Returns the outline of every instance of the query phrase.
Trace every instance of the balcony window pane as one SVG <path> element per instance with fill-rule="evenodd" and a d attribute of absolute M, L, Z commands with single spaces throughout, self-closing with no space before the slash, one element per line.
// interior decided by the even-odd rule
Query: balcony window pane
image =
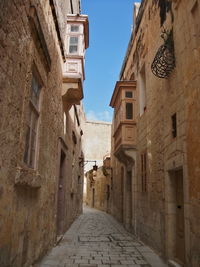
<path fill-rule="evenodd" d="M 71 25 L 71 32 L 79 32 L 79 26 L 77 25 Z"/>
<path fill-rule="evenodd" d="M 132 98 L 133 97 L 133 93 L 130 91 L 126 91 L 125 93 L 125 97 L 128 98 Z"/>
<path fill-rule="evenodd" d="M 78 44 L 78 37 L 70 37 L 70 45 L 74 44 Z"/>
<path fill-rule="evenodd" d="M 70 37 L 69 52 L 71 54 L 77 53 L 78 51 L 78 37 Z"/>
<path fill-rule="evenodd" d="M 126 103 L 126 119 L 133 119 L 133 104 L 131 103 Z"/>
<path fill-rule="evenodd" d="M 69 53 L 76 53 L 78 51 L 78 47 L 76 46 L 70 46 L 69 49 Z"/>

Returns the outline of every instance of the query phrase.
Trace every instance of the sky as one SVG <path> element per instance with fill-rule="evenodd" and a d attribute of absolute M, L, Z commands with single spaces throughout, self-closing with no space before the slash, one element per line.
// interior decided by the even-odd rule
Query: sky
<path fill-rule="evenodd" d="M 81 0 L 82 14 L 88 15 L 89 21 L 89 47 L 86 52 L 85 70 L 86 78 L 84 82 L 84 98 L 83 102 L 87 120 L 98 120 L 111 122 L 113 110 L 109 105 L 116 81 L 119 80 L 119 75 L 126 52 L 127 47 L 130 39 L 133 22 L 133 4 L 137 1 L 129 0 Z"/>

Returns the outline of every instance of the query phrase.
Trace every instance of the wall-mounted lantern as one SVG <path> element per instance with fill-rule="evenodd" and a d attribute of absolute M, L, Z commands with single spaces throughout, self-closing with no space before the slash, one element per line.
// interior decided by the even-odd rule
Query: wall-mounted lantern
<path fill-rule="evenodd" d="M 93 171 L 97 171 L 98 167 L 96 164 L 96 162 L 95 160 L 93 161 L 87 160 L 85 161 L 83 157 L 79 157 L 79 163 L 83 168 L 87 163 L 92 162 L 94 162 L 95 164 L 93 166 Z"/>
<path fill-rule="evenodd" d="M 97 171 L 98 167 L 96 164 L 96 162 L 95 160 L 95 165 L 93 165 L 93 171 Z"/>

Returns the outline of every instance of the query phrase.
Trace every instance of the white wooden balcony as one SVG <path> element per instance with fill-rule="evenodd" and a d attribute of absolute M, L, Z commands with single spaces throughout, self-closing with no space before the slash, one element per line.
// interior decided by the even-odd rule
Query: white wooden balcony
<path fill-rule="evenodd" d="M 84 61 L 85 51 L 89 44 L 88 35 L 89 35 L 88 22 L 88 17 L 85 15 L 74 15 L 70 14 L 67 21 L 66 48 L 66 61 L 63 66 L 63 86 L 62 91 L 63 107 L 65 111 L 69 110 L 73 104 L 80 104 L 80 102 L 83 98 L 83 82 L 85 78 L 84 67 Z"/>

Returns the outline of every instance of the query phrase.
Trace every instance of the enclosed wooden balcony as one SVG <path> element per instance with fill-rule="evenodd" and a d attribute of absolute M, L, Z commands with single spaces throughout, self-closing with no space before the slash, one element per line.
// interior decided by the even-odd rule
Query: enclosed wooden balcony
<path fill-rule="evenodd" d="M 84 67 L 84 63 L 85 51 L 89 44 L 89 39 L 88 34 L 89 36 L 88 17 L 85 15 L 76 15 L 70 14 L 68 16 L 67 25 L 66 48 L 66 61 L 63 66 L 63 84 L 62 91 L 63 107 L 65 111 L 69 110 L 73 104 L 80 104 L 80 102 L 83 98 L 83 82 L 85 78 Z"/>
<path fill-rule="evenodd" d="M 63 77 L 62 96 L 63 103 L 63 107 L 65 111 L 70 109 L 72 105 L 77 104 L 75 105 L 79 105 L 81 100 L 82 98 L 83 100 L 83 92 L 82 77 L 78 75 L 72 77 L 68 77 L 70 76 Z"/>
<path fill-rule="evenodd" d="M 118 81 L 116 84 L 110 104 L 110 106 L 114 108 L 114 121 L 113 119 L 114 127 L 113 131 L 114 145 L 114 153 L 117 158 L 121 160 L 125 157 L 125 153 L 126 155 L 129 150 L 136 149 L 136 81 Z"/>

